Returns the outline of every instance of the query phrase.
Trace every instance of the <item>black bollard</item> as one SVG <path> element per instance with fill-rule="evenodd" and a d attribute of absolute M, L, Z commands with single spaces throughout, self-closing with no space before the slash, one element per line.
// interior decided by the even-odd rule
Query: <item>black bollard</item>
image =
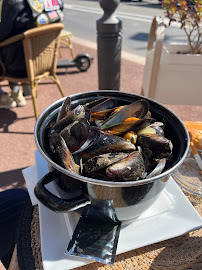
<path fill-rule="evenodd" d="M 99 90 L 120 90 L 120 82 L 121 60 L 121 52 L 122 34 L 121 29 L 122 31 L 122 21 L 115 16 L 115 10 L 119 4 L 120 0 L 99 0 L 100 5 L 104 11 L 103 16 L 97 22 L 97 44 L 98 48 L 97 52 L 98 56 L 98 70 Z"/>

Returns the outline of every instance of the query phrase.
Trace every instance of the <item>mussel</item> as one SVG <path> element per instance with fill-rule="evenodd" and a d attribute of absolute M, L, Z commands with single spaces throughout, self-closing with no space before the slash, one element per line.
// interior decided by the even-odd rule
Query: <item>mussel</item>
<path fill-rule="evenodd" d="M 142 155 L 140 151 L 135 151 L 131 153 L 128 156 L 113 164 L 109 166 L 106 170 L 106 174 L 109 178 L 114 179 L 116 179 L 118 181 L 134 181 L 139 179 L 142 178 L 143 175 L 145 171 L 145 167 L 144 162 Z"/>
<path fill-rule="evenodd" d="M 97 172 L 108 167 L 109 166 L 121 160 L 129 155 L 130 154 L 126 153 L 119 152 L 117 153 L 108 153 L 96 156 L 92 158 L 87 160 L 84 165 L 85 172 L 89 173 L 96 172 Z"/>
<path fill-rule="evenodd" d="M 142 134 L 156 134 L 164 136 L 164 124 L 161 122 L 156 122 L 152 123 L 143 128 L 142 127 L 137 131 L 137 135 L 140 136 Z"/>
<path fill-rule="evenodd" d="M 149 106 L 147 101 L 143 100 L 138 100 L 140 101 L 137 101 L 125 106 L 121 109 L 116 112 L 103 123 L 100 130 L 109 129 L 117 125 L 121 124 L 128 118 L 135 118 L 134 120 L 142 119 L 147 113 L 148 111 Z"/>
<path fill-rule="evenodd" d="M 73 153 L 77 151 L 86 143 L 86 147 L 91 144 L 91 141 L 96 142 L 100 136 L 100 132 L 98 128 L 91 127 L 90 124 L 87 119 L 83 118 L 79 118 L 81 119 L 77 120 L 70 124 L 66 127 L 59 133 L 64 139 L 68 147 L 72 153 Z M 85 150 L 83 146 L 82 151 Z"/>
<path fill-rule="evenodd" d="M 63 103 L 57 116 L 56 122 L 60 121 L 60 120 L 69 114 L 71 110 L 71 101 L 70 97 L 67 97 Z"/>
<path fill-rule="evenodd" d="M 70 112 L 64 117 L 62 118 L 53 125 L 50 130 L 50 135 L 54 133 L 58 133 L 60 132 L 66 127 L 70 124 L 71 124 L 75 121 L 79 120 L 81 118 L 86 118 L 88 121 L 90 118 L 90 113 L 89 109 L 88 109 L 81 105 L 78 105 L 75 109 Z"/>
<path fill-rule="evenodd" d="M 69 171 L 77 174 L 76 166 L 75 165 L 74 160 L 71 153 L 68 148 L 64 140 L 60 134 L 56 133 L 50 136 L 49 141 L 50 148 L 52 152 L 53 160 L 61 166 Z"/>
<path fill-rule="evenodd" d="M 101 130 L 111 134 L 120 135 L 127 132 L 128 131 L 132 130 L 141 125 L 146 121 L 149 121 L 144 118 L 148 111 L 148 102 L 144 100 L 140 100 L 128 105 L 124 106 L 120 109 L 118 110 L 107 119 L 104 121 L 100 127 Z"/>
<path fill-rule="evenodd" d="M 149 104 L 146 100 L 140 99 L 128 105 L 121 106 L 116 99 L 102 98 L 83 105 L 79 105 L 71 111 L 71 101 L 68 96 L 63 104 L 55 122 L 50 124 L 50 129 L 48 133 L 49 143 L 52 155 L 54 161 L 64 168 L 72 172 L 82 174 L 89 177 L 111 181 L 134 181 L 140 179 L 153 177 L 159 174 L 164 170 L 168 157 L 172 156 L 172 150 L 173 146 L 171 141 L 165 137 L 164 131 L 165 127 L 163 123 L 156 121 L 149 110 Z M 74 158 L 76 159 L 76 164 Z"/>
<path fill-rule="evenodd" d="M 107 153 L 125 152 L 130 152 L 135 150 L 136 149 L 135 145 L 118 136 L 107 134 L 101 134 L 97 142 L 90 147 L 84 151 L 82 155 L 85 160 L 93 157 L 99 155 Z"/>
<path fill-rule="evenodd" d="M 106 118 L 115 108 L 117 104 L 117 100 L 109 98 L 102 98 L 97 100 L 96 100 L 84 105 L 85 107 L 89 108 L 91 112 L 90 121 L 91 122 L 95 121 L 96 120 L 102 120 L 106 119 Z"/>
<path fill-rule="evenodd" d="M 159 159 L 165 158 L 171 155 L 173 146 L 170 140 L 169 140 L 163 136 L 156 134 L 143 134 L 137 137 L 137 145 L 140 146 L 143 152 L 148 158 Z"/>

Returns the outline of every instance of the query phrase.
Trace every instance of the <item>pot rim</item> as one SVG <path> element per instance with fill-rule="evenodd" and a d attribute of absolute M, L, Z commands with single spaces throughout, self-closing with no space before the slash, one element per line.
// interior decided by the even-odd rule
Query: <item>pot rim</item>
<path fill-rule="evenodd" d="M 189 148 L 190 141 L 188 132 L 184 124 L 180 118 L 172 111 L 157 101 L 150 98 L 144 96 L 123 91 L 113 90 L 95 90 L 97 91 L 82 92 L 75 94 L 69 96 L 71 99 L 80 95 L 90 94 L 91 95 L 95 94 L 95 96 L 101 93 L 114 93 L 125 94 L 128 96 L 141 98 L 155 103 L 159 106 L 168 111 L 176 118 L 184 129 L 186 136 L 187 143 L 186 148 L 183 155 L 179 161 L 173 166 L 164 172 L 156 176 L 151 178 L 125 182 L 117 182 L 100 180 L 79 175 L 73 173 L 67 170 L 60 166 L 47 156 L 44 152 L 40 145 L 37 134 L 40 127 L 45 114 L 56 106 L 55 111 L 58 107 L 58 103 L 62 103 L 66 98 L 66 97 L 60 99 L 48 106 L 39 116 L 35 125 L 34 132 L 34 137 L 36 145 L 39 151 L 46 161 L 52 165 L 55 169 L 63 173 L 68 176 L 81 181 L 92 184 L 110 187 L 128 187 L 141 185 L 149 183 L 164 177 L 168 176 L 182 164 L 187 155 Z"/>

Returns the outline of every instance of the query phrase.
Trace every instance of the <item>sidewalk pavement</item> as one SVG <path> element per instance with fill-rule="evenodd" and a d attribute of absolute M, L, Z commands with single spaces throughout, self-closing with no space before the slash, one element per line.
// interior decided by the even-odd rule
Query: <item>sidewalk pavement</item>
<path fill-rule="evenodd" d="M 19 107 L 11 109 L 0 109 L 0 151 L 1 155 L 0 170 L 0 191 L 10 188 L 17 188 L 26 187 L 21 171 L 25 168 L 34 164 L 35 162 L 35 150 L 37 149 L 34 140 L 34 130 L 35 120 L 31 96 L 26 96 L 27 104 L 25 107 Z M 79 72 L 76 68 L 68 69 L 68 74 L 64 69 L 58 70 L 58 75 L 66 95 L 89 91 L 98 90 L 97 59 L 97 52 L 95 48 L 85 46 L 74 42 L 73 44 L 75 55 L 82 53 L 88 53 L 94 57 L 94 60 L 91 66 L 87 72 Z M 144 68 L 144 65 L 136 62 L 131 61 L 123 57 L 121 65 L 121 91 L 130 92 L 140 95 Z M 56 85 L 52 84 L 46 84 L 44 85 L 39 85 L 37 89 L 38 95 L 37 101 L 39 112 L 40 113 L 52 103 L 61 98 L 60 92 L 58 90 Z M 171 109 L 183 120 L 192 121 L 200 121 L 202 113 L 202 106 L 182 106 L 166 105 Z M 62 50 L 63 58 L 71 59 L 68 49 L 63 48 Z M 9 92 L 10 88 L 4 88 L 5 91 Z"/>

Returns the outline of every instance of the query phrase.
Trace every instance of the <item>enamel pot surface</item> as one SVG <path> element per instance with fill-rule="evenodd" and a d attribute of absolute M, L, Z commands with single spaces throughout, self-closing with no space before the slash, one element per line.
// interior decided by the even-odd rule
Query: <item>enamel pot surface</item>
<path fill-rule="evenodd" d="M 112 200 L 118 219 L 122 221 L 131 220 L 139 216 L 155 202 L 165 187 L 171 174 L 176 168 L 182 164 L 187 154 L 189 147 L 189 135 L 182 121 L 170 110 L 161 104 L 151 99 L 142 96 L 124 92 L 116 91 L 100 91 L 85 92 L 71 96 L 71 110 L 78 105 L 86 104 L 88 102 L 104 97 L 109 97 L 117 100 L 119 105 L 126 105 L 141 99 L 148 101 L 150 110 L 153 118 L 165 124 L 165 137 L 172 141 L 173 147 L 172 159 L 166 163 L 166 167 L 162 173 L 154 177 L 135 181 L 121 182 L 114 182 L 95 179 L 72 173 L 55 163 L 51 158 L 47 151 L 47 136 L 46 131 L 49 124 L 56 119 L 58 113 L 65 98 L 59 100 L 48 107 L 39 117 L 35 126 L 35 141 L 39 151 L 49 164 L 50 172 L 44 178 L 40 179 L 35 187 L 35 195 L 45 206 L 52 210 L 57 212 L 76 211 L 81 211 L 86 205 L 91 203 L 95 200 Z M 59 195 L 59 198 L 47 190 L 45 185 L 53 181 Z"/>

